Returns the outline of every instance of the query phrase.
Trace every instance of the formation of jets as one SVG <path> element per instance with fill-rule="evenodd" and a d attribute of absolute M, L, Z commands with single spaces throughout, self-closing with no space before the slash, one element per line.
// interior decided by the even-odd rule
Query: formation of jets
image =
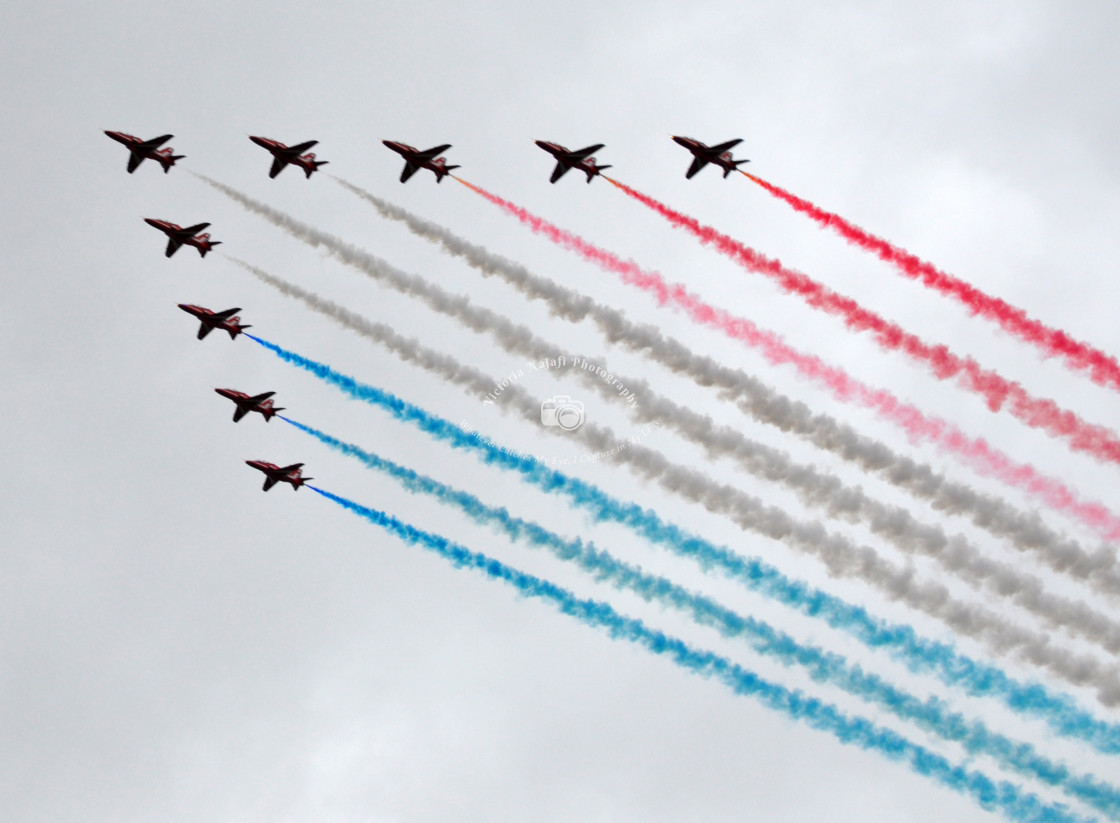
<path fill-rule="evenodd" d="M 145 222 L 165 233 L 168 237 L 168 244 L 166 248 L 165 256 L 170 257 L 183 245 L 189 245 L 195 247 L 203 258 L 214 247 L 222 243 L 218 241 L 211 241 L 209 233 L 199 233 L 211 224 L 205 222 L 184 228 L 168 221 L 149 218 L 144 218 Z"/>
<path fill-rule="evenodd" d="M 268 177 L 275 179 L 286 166 L 293 165 L 303 170 L 307 179 L 329 161 L 318 161 L 310 150 L 319 142 L 312 140 L 290 146 L 273 139 L 250 135 L 249 140 L 270 152 L 273 158 Z M 595 144 L 573 151 L 555 142 L 536 140 L 535 144 L 555 158 L 556 163 L 549 180 L 554 184 L 572 168 L 584 173 L 588 183 L 611 165 L 598 165 L 593 154 L 603 148 L 604 144 Z M 420 168 L 432 171 L 438 183 L 460 165 L 449 165 L 442 153 L 451 147 L 449 143 L 422 150 L 397 141 L 383 140 L 384 145 L 401 156 L 406 161 L 399 180 L 406 183 Z M 172 147 L 160 148 L 174 136 L 169 134 L 145 140 L 126 133 L 106 130 L 105 134 L 128 148 L 130 154 L 127 169 L 131 175 L 146 158 L 158 162 L 166 173 L 185 155 L 174 155 Z M 692 138 L 673 136 L 674 141 L 692 153 L 693 160 L 685 175 L 689 180 L 710 163 L 722 168 L 724 178 L 748 160 L 734 160 L 731 150 L 741 142 L 740 138 L 710 146 Z M 194 246 L 202 257 L 220 243 L 202 231 L 211 224 L 205 222 L 184 228 L 169 221 L 145 218 L 145 222 L 166 234 L 168 239 L 165 255 L 170 258 L 182 245 Z M 237 307 L 218 312 L 191 304 L 178 304 L 179 308 L 199 320 L 198 339 L 203 339 L 217 328 L 226 331 L 232 340 L 250 326 L 241 324 Z M 274 406 L 273 391 L 253 395 L 230 389 L 215 388 L 216 393 L 235 403 L 233 421 L 238 422 L 251 412 L 258 412 L 267 421 L 284 409 Z M 282 467 L 266 461 L 248 459 L 247 464 L 265 474 L 264 492 L 281 482 L 289 483 L 295 491 L 312 478 L 302 476 L 303 462 Z"/>
<path fill-rule="evenodd" d="M 738 138 L 710 146 L 693 138 L 672 135 L 672 140 L 692 153 L 693 160 L 685 175 L 689 180 L 710 163 L 722 168 L 724 178 L 750 160 L 735 160 L 730 150 L 743 141 Z M 441 155 L 452 146 L 446 143 L 423 151 L 399 141 L 383 140 L 384 145 L 401 156 L 406 162 L 399 179 L 403 184 L 421 169 L 433 171 L 438 183 L 460 165 L 448 165 L 447 158 Z M 319 142 L 312 140 L 290 146 L 273 139 L 250 135 L 248 139 L 270 152 L 274 158 L 268 176 L 273 179 L 288 165 L 295 165 L 303 170 L 307 178 L 330 161 L 320 161 L 308 150 Z M 588 183 L 611 165 L 598 165 L 593 154 L 603 148 L 605 144 L 596 144 L 572 151 L 555 142 L 536 140 L 535 144 L 552 155 L 557 161 L 549 180 L 554 184 L 572 168 L 584 172 Z M 144 159 L 154 159 L 162 165 L 165 173 L 184 155 L 174 155 L 172 148 L 159 149 L 161 145 L 171 139 L 173 135 L 165 135 L 145 141 L 123 132 L 105 131 L 106 135 L 128 147 L 130 152 L 128 170 L 131 174 Z M 148 220 L 153 225 L 165 222 Z M 174 251 L 169 244 L 168 257 Z M 209 224 L 201 224 L 197 231 Z"/>

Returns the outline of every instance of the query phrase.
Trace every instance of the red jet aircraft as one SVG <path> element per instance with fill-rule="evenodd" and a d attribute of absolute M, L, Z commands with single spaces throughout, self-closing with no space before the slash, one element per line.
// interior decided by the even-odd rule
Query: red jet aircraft
<path fill-rule="evenodd" d="M 233 340 L 237 335 L 252 325 L 241 325 L 239 317 L 234 315 L 242 309 L 236 307 L 217 313 L 205 308 L 189 304 L 178 304 L 179 308 L 200 320 L 200 325 L 197 335 L 198 340 L 204 339 L 214 328 L 226 330 Z"/>
<path fill-rule="evenodd" d="M 208 227 L 211 223 L 201 223 L 185 228 L 167 221 L 148 218 L 143 218 L 146 223 L 164 232 L 169 238 L 165 256 L 170 257 L 184 244 L 195 247 L 203 257 L 217 245 L 221 245 L 221 241 L 211 241 L 209 233 L 199 234 L 202 230 Z"/>
<path fill-rule="evenodd" d="M 685 137 L 673 136 L 673 141 L 686 148 L 694 155 L 694 159 L 686 174 L 686 178 L 690 179 L 709 163 L 719 166 L 724 169 L 723 177 L 725 178 L 740 165 L 750 160 L 744 160 L 734 161 L 730 149 L 741 143 L 743 139 L 735 139 L 710 147 L 697 140 Z"/>
<path fill-rule="evenodd" d="M 172 155 L 173 148 L 158 149 L 163 144 L 174 137 L 168 134 L 145 141 L 126 133 L 105 130 L 106 135 L 128 147 L 130 154 L 127 170 L 131 175 L 144 159 L 152 159 L 158 161 L 163 167 L 166 174 L 178 159 L 184 159 L 185 155 Z"/>
<path fill-rule="evenodd" d="M 590 155 L 604 147 L 604 144 L 595 144 L 573 152 L 558 144 L 550 142 L 536 140 L 536 145 L 553 155 L 558 162 L 550 178 L 550 183 L 555 183 L 570 169 L 575 168 L 587 174 L 587 183 L 591 182 L 593 176 L 600 175 L 602 170 L 612 167 L 608 165 L 596 166 L 595 158 Z"/>
<path fill-rule="evenodd" d="M 301 154 L 316 145 L 318 141 L 313 140 L 289 147 L 282 143 L 268 138 L 249 136 L 250 140 L 256 144 L 265 148 L 273 155 L 274 159 L 269 174 L 269 178 L 274 178 L 289 164 L 297 165 L 304 170 L 307 178 L 320 167 L 330 161 L 316 161 L 314 153 Z"/>
<path fill-rule="evenodd" d="M 267 492 L 278 482 L 289 482 L 295 490 L 313 478 L 301 476 L 301 467 L 305 464 L 297 463 L 284 467 L 280 467 L 272 463 L 256 460 L 246 460 L 246 464 L 266 474 L 263 490 Z"/>
<path fill-rule="evenodd" d="M 285 410 L 281 407 L 274 407 L 271 397 L 276 393 L 272 391 L 253 396 L 235 390 L 215 388 L 215 392 L 224 397 L 233 401 L 237 407 L 233 415 L 233 421 L 238 422 L 250 412 L 254 411 L 262 414 L 267 422 L 280 411 Z"/>
<path fill-rule="evenodd" d="M 435 173 L 438 184 L 452 170 L 461 167 L 458 165 L 446 166 L 446 158 L 436 156 L 452 146 L 448 144 L 434 147 L 425 151 L 421 151 L 409 145 L 394 141 L 382 140 L 383 144 L 403 157 L 406 163 L 399 180 L 404 183 L 417 171 L 421 168 L 429 169 Z"/>

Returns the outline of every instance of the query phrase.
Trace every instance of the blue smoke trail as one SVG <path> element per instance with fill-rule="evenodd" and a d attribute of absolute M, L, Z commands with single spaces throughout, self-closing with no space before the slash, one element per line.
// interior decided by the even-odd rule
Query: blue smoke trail
<path fill-rule="evenodd" d="M 250 334 L 244 334 L 282 359 L 311 373 L 354 398 L 379 407 L 456 448 L 472 450 L 486 463 L 516 472 L 545 491 L 565 494 L 571 502 L 593 512 L 599 520 L 624 524 L 650 541 L 696 560 L 705 568 L 716 568 L 750 588 L 854 636 L 869 647 L 886 651 L 916 673 L 931 673 L 950 686 L 960 687 L 973 696 L 998 698 L 1014 711 L 1040 718 L 1059 734 L 1081 739 L 1105 754 L 1120 754 L 1120 727 L 1098 720 L 1077 706 L 1069 696 L 1054 694 L 1039 683 L 1021 683 L 994 666 L 972 660 L 945 643 L 923 639 L 910 627 L 891 624 L 872 617 L 866 610 L 782 575 L 778 570 L 754 558 L 748 558 L 687 533 L 637 505 L 619 502 L 594 486 L 545 467 L 532 457 L 513 453 L 397 397 Z"/>
<path fill-rule="evenodd" d="M 1072 814 L 1065 806 L 1043 803 L 1039 798 L 1006 781 L 997 782 L 979 772 L 966 769 L 888 729 L 879 728 L 866 719 L 847 716 L 832 705 L 768 681 L 721 656 L 695 648 L 681 640 L 648 627 L 643 621 L 621 615 L 605 602 L 580 598 L 558 585 L 515 569 L 494 559 L 407 524 L 383 512 L 359 504 L 310 485 L 313 491 L 392 533 L 405 542 L 428 549 L 461 568 L 471 568 L 514 587 L 521 595 L 546 600 L 562 612 L 592 627 L 605 629 L 612 638 L 633 642 L 702 677 L 719 679 L 736 693 L 756 698 L 763 705 L 832 735 L 842 742 L 877 752 L 893 760 L 907 763 L 915 771 L 975 800 L 986 810 L 1001 809 L 1011 820 L 1033 823 L 1089 823 L 1086 818 Z"/>
<path fill-rule="evenodd" d="M 884 708 L 944 738 L 961 743 L 971 755 L 988 755 L 1019 773 L 1058 788 L 1116 819 L 1120 812 L 1120 790 L 1091 778 L 1072 776 L 1067 767 L 1038 755 L 1030 744 L 1018 743 L 988 729 L 982 722 L 970 722 L 958 713 L 950 712 L 944 702 L 933 698 L 925 702 L 846 662 L 842 656 L 800 643 L 763 621 L 735 613 L 710 598 L 692 592 L 664 578 L 646 573 L 581 540 L 568 540 L 532 522 L 510 515 L 505 508 L 493 508 L 476 497 L 280 414 L 281 419 L 332 448 L 396 479 L 410 492 L 427 494 L 454 506 L 482 524 L 500 527 L 512 540 L 524 539 L 563 560 L 573 561 L 597 579 L 691 614 L 696 622 L 716 628 L 726 637 L 744 637 L 758 653 L 776 658 L 785 665 L 801 665 L 815 680 L 832 683 L 848 692 Z"/>

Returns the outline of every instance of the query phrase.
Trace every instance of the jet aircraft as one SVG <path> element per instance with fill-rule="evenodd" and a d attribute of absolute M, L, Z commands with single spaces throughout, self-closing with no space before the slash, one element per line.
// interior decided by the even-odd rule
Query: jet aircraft
<path fill-rule="evenodd" d="M 551 142 L 536 140 L 536 145 L 553 155 L 558 162 L 550 178 L 551 183 L 557 182 L 568 170 L 575 168 L 587 174 L 587 183 L 591 182 L 593 176 L 601 174 L 602 170 L 612 167 L 608 165 L 598 166 L 592 154 L 602 148 L 605 144 L 597 144 L 574 151 L 570 151 L 561 145 Z"/>
<path fill-rule="evenodd" d="M 167 221 L 148 218 L 143 218 L 146 223 L 164 232 L 169 238 L 165 256 L 170 257 L 184 244 L 195 247 L 203 257 L 217 245 L 221 245 L 221 241 L 211 241 L 208 233 L 198 233 L 210 225 L 210 223 L 201 223 L 185 228 Z"/>
<path fill-rule="evenodd" d="M 294 490 L 314 478 L 301 476 L 301 467 L 305 464 L 297 463 L 284 467 L 280 467 L 272 463 L 256 460 L 246 460 L 246 464 L 262 472 L 267 476 L 262 489 L 267 492 L 278 482 L 286 482 L 291 484 Z"/>
<path fill-rule="evenodd" d="M 153 159 L 161 164 L 166 174 L 176 161 L 185 157 L 184 155 L 174 155 L 171 147 L 159 149 L 162 144 L 173 138 L 171 134 L 164 135 L 145 141 L 126 133 L 105 130 L 104 134 L 128 147 L 130 154 L 127 169 L 130 174 L 146 159 Z"/>
<path fill-rule="evenodd" d="M 742 139 L 735 139 L 710 147 L 699 141 L 691 138 L 676 136 L 672 136 L 673 141 L 686 148 L 694 155 L 694 159 L 686 174 L 686 178 L 690 179 L 709 163 L 719 166 L 724 169 L 723 177 L 725 178 L 741 164 L 749 162 L 749 160 L 734 161 L 730 150 L 742 142 Z"/>
<path fill-rule="evenodd" d="M 273 162 L 269 174 L 269 178 L 274 178 L 289 164 L 294 164 L 303 169 L 308 179 L 320 167 L 330 161 L 316 161 L 314 153 L 301 154 L 317 144 L 318 141 L 313 140 L 289 147 L 282 143 L 268 138 L 253 136 L 249 136 L 250 140 L 256 144 L 265 148 L 273 155 Z"/>
<path fill-rule="evenodd" d="M 438 184 L 452 170 L 461 167 L 457 165 L 446 166 L 446 158 L 437 156 L 452 146 L 450 144 L 440 145 L 424 151 L 420 151 L 413 147 L 396 141 L 382 140 L 384 145 L 401 155 L 405 160 L 405 166 L 399 179 L 403 184 L 417 171 L 421 168 L 429 169 L 435 174 Z"/>
<path fill-rule="evenodd" d="M 237 407 L 233 415 L 233 421 L 238 422 L 250 412 L 254 411 L 262 414 L 266 421 L 270 421 L 273 416 L 284 409 L 280 407 L 274 407 L 271 398 L 275 393 L 271 391 L 252 396 L 245 393 L 229 389 L 222 389 L 216 388 L 215 392 L 224 397 L 233 401 Z"/>
<path fill-rule="evenodd" d="M 240 318 L 236 315 L 241 309 L 237 307 L 217 312 L 198 306 L 189 304 L 177 304 L 180 309 L 194 316 L 201 322 L 197 335 L 198 340 L 204 339 L 211 331 L 217 328 L 228 332 L 232 340 L 240 333 L 252 325 L 240 325 Z"/>

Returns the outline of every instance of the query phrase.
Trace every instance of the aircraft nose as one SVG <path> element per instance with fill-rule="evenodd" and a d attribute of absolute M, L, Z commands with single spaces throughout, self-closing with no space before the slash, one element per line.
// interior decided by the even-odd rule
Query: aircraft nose
<path fill-rule="evenodd" d="M 159 221 L 154 219 L 148 218 L 144 218 L 144 221 L 151 226 L 158 228 L 160 228 Z"/>

